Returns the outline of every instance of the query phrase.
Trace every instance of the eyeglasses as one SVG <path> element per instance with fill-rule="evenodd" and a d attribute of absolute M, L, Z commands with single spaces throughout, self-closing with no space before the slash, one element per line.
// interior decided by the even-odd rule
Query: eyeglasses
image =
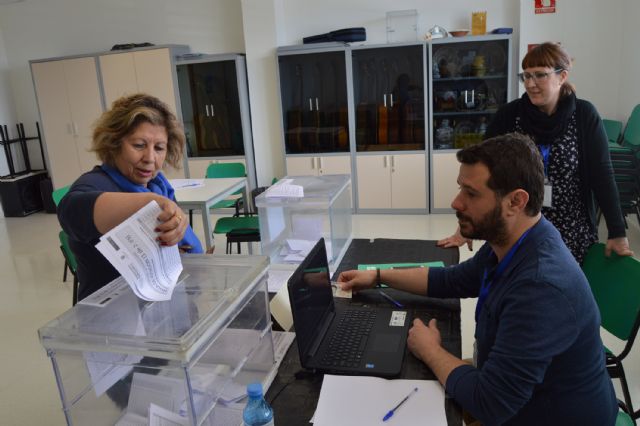
<path fill-rule="evenodd" d="M 561 68 L 559 68 L 552 71 L 546 72 L 536 72 L 532 73 L 526 72 L 519 73 L 518 76 L 521 82 L 525 82 L 532 79 L 536 83 L 545 81 L 551 74 L 556 74 L 565 70 Z"/>

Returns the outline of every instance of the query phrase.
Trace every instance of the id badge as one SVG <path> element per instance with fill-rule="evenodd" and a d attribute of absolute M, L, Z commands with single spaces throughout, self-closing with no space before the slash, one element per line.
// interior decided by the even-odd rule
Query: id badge
<path fill-rule="evenodd" d="M 547 181 L 544 185 L 544 189 L 543 204 L 544 207 L 552 207 L 552 185 L 548 182 Z"/>

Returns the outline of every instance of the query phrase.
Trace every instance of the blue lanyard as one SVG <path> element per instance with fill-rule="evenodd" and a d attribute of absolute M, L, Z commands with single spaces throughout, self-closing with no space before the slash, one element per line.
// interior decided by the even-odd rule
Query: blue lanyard
<path fill-rule="evenodd" d="M 543 159 L 544 171 L 545 178 L 548 178 L 549 174 L 548 175 L 548 170 L 549 158 L 551 147 L 550 145 L 538 145 L 541 155 Z"/>
<path fill-rule="evenodd" d="M 477 322 L 483 305 L 489 293 L 490 288 L 493 282 L 499 279 L 504 272 L 511 261 L 515 253 L 532 228 L 526 230 L 507 253 L 503 259 L 499 262 L 492 277 L 488 280 L 489 273 L 488 268 L 484 268 L 483 277 L 476 307 L 475 316 L 476 323 Z"/>

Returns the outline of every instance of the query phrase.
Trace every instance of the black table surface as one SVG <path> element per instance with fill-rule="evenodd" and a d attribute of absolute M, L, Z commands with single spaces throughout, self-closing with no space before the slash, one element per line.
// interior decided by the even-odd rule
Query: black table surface
<path fill-rule="evenodd" d="M 322 374 L 305 371 L 300 364 L 296 342 L 294 341 L 284 358 L 278 372 L 266 396 L 274 411 L 274 416 L 279 426 L 298 425 L 308 424 L 316 409 L 323 378 Z M 443 249 L 436 246 L 435 241 L 390 239 L 353 239 L 333 277 L 336 281 L 340 272 L 357 268 L 359 264 L 373 264 L 441 261 L 447 266 L 458 263 L 459 253 L 457 248 Z M 388 288 L 384 291 L 407 308 L 413 318 L 421 318 L 424 322 L 436 317 L 444 348 L 457 357 L 461 355 L 460 303 L 458 299 L 436 299 L 414 295 Z M 405 352 L 402 371 L 398 378 L 413 379 L 436 380 L 435 376 L 427 366 L 416 358 L 405 347 Z M 336 303 L 376 306 L 389 306 L 389 302 L 373 289 L 360 292 L 351 299 L 336 299 Z M 461 410 L 453 400 L 447 397 L 445 401 L 445 409 L 449 425 L 460 425 L 462 421 Z"/>

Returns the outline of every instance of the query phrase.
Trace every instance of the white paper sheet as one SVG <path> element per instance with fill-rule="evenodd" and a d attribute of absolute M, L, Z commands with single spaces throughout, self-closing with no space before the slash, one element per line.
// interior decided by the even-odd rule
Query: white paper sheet
<path fill-rule="evenodd" d="M 383 424 L 382 420 L 386 413 L 394 407 L 417 386 L 419 390 L 406 401 L 385 424 L 396 426 L 404 426 L 427 425 L 434 426 L 447 425 L 446 415 L 444 407 L 444 390 L 438 381 L 416 380 L 387 380 L 375 377 L 359 376 L 345 376 L 325 375 L 314 419 L 314 426 L 342 426 Z"/>
<path fill-rule="evenodd" d="M 165 409 L 152 403 L 149 406 L 149 411 L 148 426 L 189 426 L 189 419 L 181 416 L 171 411 Z"/>
<path fill-rule="evenodd" d="M 178 249 L 176 245 L 170 247 L 160 246 L 156 240 L 157 217 L 162 211 L 156 201 L 152 201 L 126 220 L 101 237 L 96 247 L 109 261 L 127 282 L 138 297 L 144 300 L 153 301 L 170 300 L 178 278 L 183 268 Z"/>
<path fill-rule="evenodd" d="M 277 293 L 284 284 L 285 286 L 288 280 L 291 276 L 295 270 L 285 270 L 275 269 L 273 265 L 270 265 L 268 273 L 268 277 L 267 284 L 269 293 Z"/>
<path fill-rule="evenodd" d="M 287 286 L 283 285 L 270 302 L 270 311 L 277 323 L 286 331 L 290 330 L 293 325 L 293 321 Z"/>
<path fill-rule="evenodd" d="M 174 189 L 193 188 L 204 187 L 204 179 L 172 179 L 168 181 Z"/>
<path fill-rule="evenodd" d="M 300 198 L 304 197 L 304 191 L 302 186 L 298 185 L 290 184 L 294 181 L 291 179 L 284 179 L 269 187 L 265 192 L 265 198 Z"/>

